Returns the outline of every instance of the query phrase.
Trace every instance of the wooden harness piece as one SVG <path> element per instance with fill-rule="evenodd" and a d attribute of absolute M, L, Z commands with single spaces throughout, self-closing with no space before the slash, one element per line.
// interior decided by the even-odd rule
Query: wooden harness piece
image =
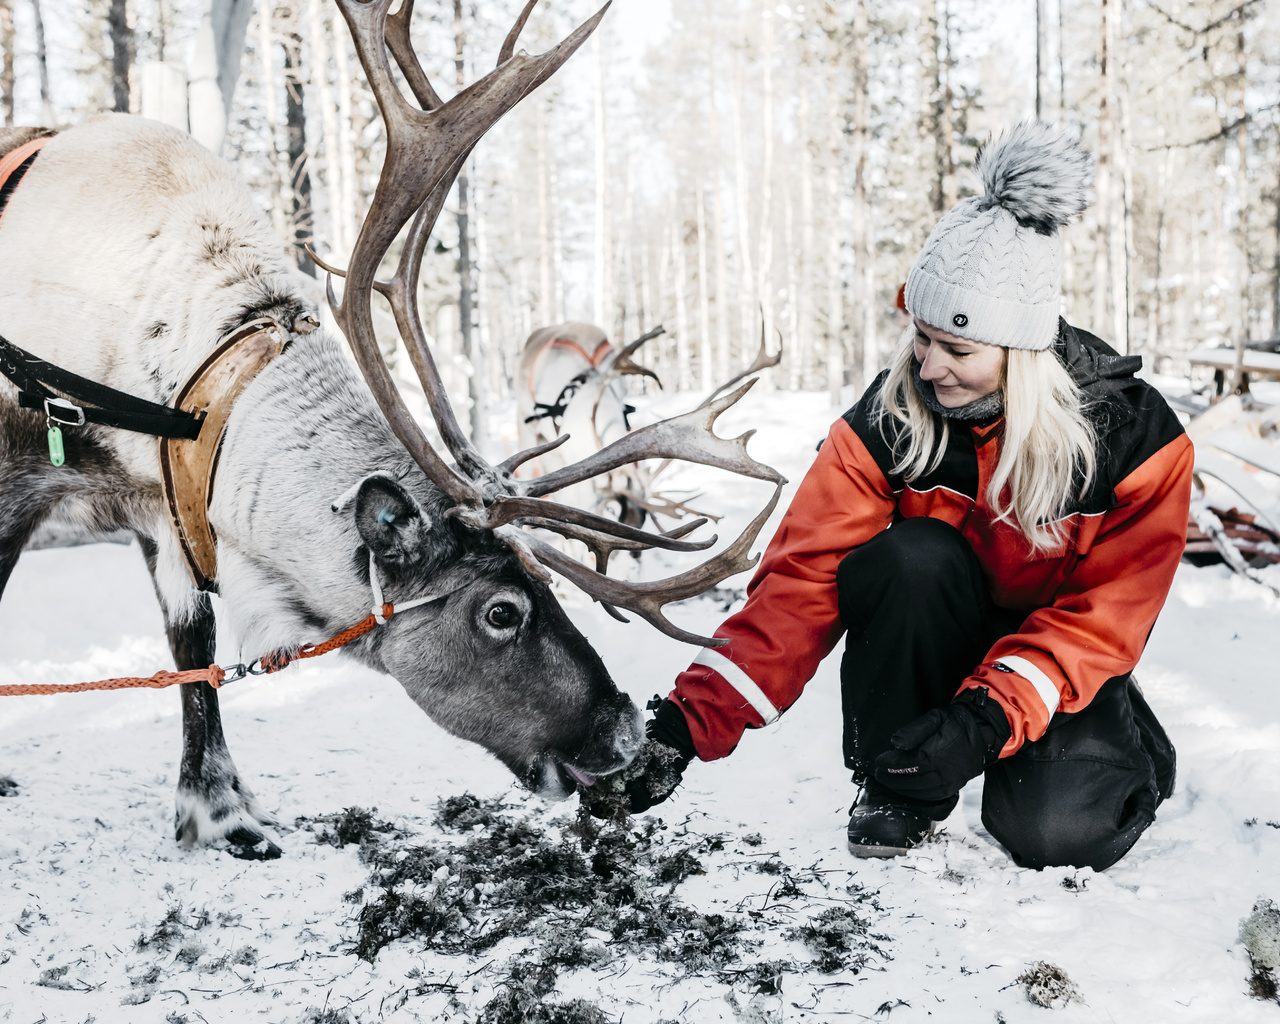
<path fill-rule="evenodd" d="M 159 448 L 163 488 L 187 567 L 197 589 L 212 590 L 217 571 L 216 540 L 208 517 L 221 443 L 234 403 L 247 385 L 288 345 L 289 334 L 278 322 L 267 317 L 249 322 L 227 337 L 178 392 L 173 406 L 205 417 L 198 439 L 160 438 Z"/>

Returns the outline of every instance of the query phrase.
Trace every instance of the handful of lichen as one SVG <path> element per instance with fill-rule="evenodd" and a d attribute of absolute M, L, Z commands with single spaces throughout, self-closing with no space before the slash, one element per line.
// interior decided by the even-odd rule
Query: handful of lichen
<path fill-rule="evenodd" d="M 646 738 L 633 762 L 622 770 L 598 779 L 592 787 L 579 787 L 581 806 L 595 817 L 620 823 L 636 810 L 645 809 L 669 796 L 680 783 L 688 761 L 681 753 L 663 743 Z"/>

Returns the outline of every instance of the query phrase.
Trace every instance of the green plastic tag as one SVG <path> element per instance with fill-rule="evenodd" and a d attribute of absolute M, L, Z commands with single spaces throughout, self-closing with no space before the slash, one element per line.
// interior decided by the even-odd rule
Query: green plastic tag
<path fill-rule="evenodd" d="M 65 453 L 62 433 L 59 426 L 51 425 L 48 430 L 48 441 L 50 460 L 55 467 L 61 467 L 65 461 Z"/>

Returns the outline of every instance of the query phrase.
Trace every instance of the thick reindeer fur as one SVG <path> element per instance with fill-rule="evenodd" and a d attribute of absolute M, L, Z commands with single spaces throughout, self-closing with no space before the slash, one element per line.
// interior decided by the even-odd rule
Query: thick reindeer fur
<path fill-rule="evenodd" d="M 986 192 L 979 203 L 982 209 L 999 206 L 1007 210 L 1023 227 L 1030 227 L 1042 234 L 1054 234 L 1090 204 L 1094 170 L 1092 158 L 1065 131 L 1037 120 L 1025 120 L 982 147 L 977 156 L 976 170 Z"/>
<path fill-rule="evenodd" d="M 452 578 L 463 584 L 455 596 L 405 613 L 346 649 L 366 663 L 394 675 L 417 703 L 448 730 L 486 746 L 535 789 L 562 795 L 571 785 L 569 766 L 600 775 L 628 763 L 640 743 L 640 717 L 542 584 L 528 578 L 508 548 L 445 517 L 447 503 L 395 439 L 344 351 L 323 329 L 299 337 L 247 387 L 232 411 L 219 461 L 209 518 L 219 544 L 217 587 L 243 660 L 325 638 L 362 620 L 370 609 L 369 552 L 350 508 L 334 512 L 332 500 L 372 473 L 386 473 L 417 501 L 433 525 L 428 544 L 409 565 L 381 569 L 387 601 L 402 601 Z M 267 314 L 286 326 L 315 309 L 306 296 L 313 285 L 290 265 L 248 192 L 229 168 L 180 132 L 139 118 L 105 114 L 51 139 L 12 198 L 0 234 L 0 334 L 44 359 L 131 394 L 165 404 L 229 330 Z M 142 541 L 179 668 L 203 667 L 214 657 L 209 599 L 191 586 L 163 503 L 155 438 L 99 427 L 65 430 L 68 463 L 59 469 L 48 464 L 42 415 L 17 408 L 12 386 L 0 378 L 0 593 L 29 533 L 50 514 L 95 530 L 129 529 Z M 180 775 L 176 831 L 183 842 L 224 841 L 242 857 L 279 855 L 259 827 L 266 818 L 239 777 L 224 744 L 215 690 L 184 686 L 184 753 Z M 499 601 L 521 611 L 519 634 L 489 629 L 484 615 Z"/>

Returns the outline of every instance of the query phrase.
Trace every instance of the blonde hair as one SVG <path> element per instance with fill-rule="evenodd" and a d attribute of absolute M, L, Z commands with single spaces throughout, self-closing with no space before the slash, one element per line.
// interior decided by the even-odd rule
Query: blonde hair
<path fill-rule="evenodd" d="M 1036 554 L 1055 549 L 1065 540 L 1064 522 L 1073 499 L 1081 497 L 1095 476 L 1097 465 L 1097 433 L 1084 413 L 1082 392 L 1051 348 L 1038 351 L 1006 348 L 1002 382 L 1005 424 L 997 464 L 986 493 L 987 502 L 996 513 L 996 520 L 1017 525 Z M 917 392 L 913 377 L 915 327 L 908 327 L 878 398 L 880 429 L 896 460 L 891 470 L 911 484 L 939 467 L 949 440 L 950 422 L 929 409 Z M 889 418 L 905 427 L 894 440 L 885 432 Z"/>

